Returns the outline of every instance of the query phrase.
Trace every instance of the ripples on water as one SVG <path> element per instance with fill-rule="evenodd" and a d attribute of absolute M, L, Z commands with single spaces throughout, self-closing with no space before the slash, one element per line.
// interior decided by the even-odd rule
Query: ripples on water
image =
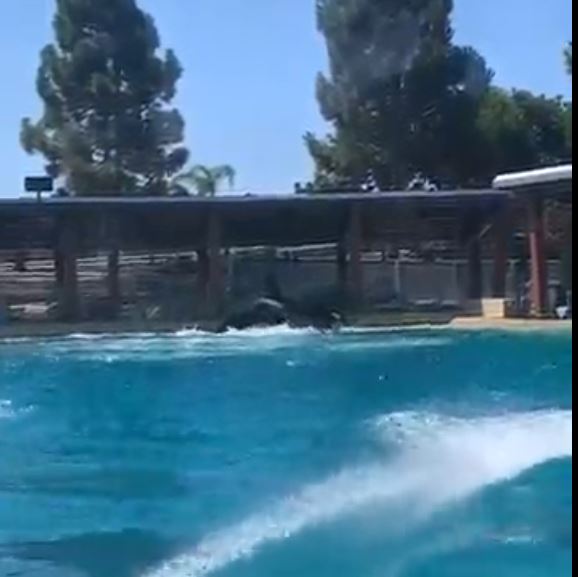
<path fill-rule="evenodd" d="M 319 334 L 282 328 L 216 336 L 190 331 L 175 335 L 77 336 L 58 340 L 4 342 L 0 347 L 0 575 L 57 577 L 284 577 L 309 577 L 528 576 L 571 575 L 572 446 L 571 335 L 460 333 L 432 330 L 334 334 Z"/>

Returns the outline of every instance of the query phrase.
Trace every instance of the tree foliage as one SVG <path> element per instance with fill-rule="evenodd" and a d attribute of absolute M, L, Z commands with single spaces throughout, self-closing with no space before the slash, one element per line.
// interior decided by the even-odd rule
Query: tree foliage
<path fill-rule="evenodd" d="M 37 80 L 37 89 L 44 106 L 43 116 L 36 122 L 26 119 L 22 123 L 21 142 L 27 152 L 40 154 L 47 159 L 47 172 L 52 176 L 62 178 L 70 191 L 76 195 L 164 194 L 167 190 L 168 178 L 178 172 L 187 161 L 188 151 L 179 145 L 183 141 L 184 122 L 178 111 L 171 106 L 182 69 L 172 50 L 160 55 L 160 40 L 152 18 L 139 9 L 135 0 L 58 0 L 54 21 L 55 41 L 43 49 Z"/>
<path fill-rule="evenodd" d="M 573 106 L 572 102 L 566 103 L 566 128 L 567 140 L 569 144 L 570 150 L 572 150 L 572 143 L 573 121 Z M 567 71 L 570 77 L 574 76 L 573 75 L 573 44 L 574 43 L 570 42 L 567 47 L 564 54 L 565 62 Z"/>
<path fill-rule="evenodd" d="M 567 129 L 572 107 L 560 99 L 551 99 L 524 91 L 508 92 L 492 87 L 493 75 L 482 56 L 472 48 L 454 45 L 451 21 L 453 0 L 317 0 L 319 28 L 326 40 L 330 65 L 329 76 L 320 75 L 317 82 L 317 93 L 322 114 L 332 127 L 332 133 L 322 139 L 307 133 L 305 140 L 316 167 L 316 186 L 327 188 L 345 186 L 358 188 L 371 177 L 382 189 L 405 188 L 416 174 L 421 174 L 443 186 L 473 186 L 489 184 L 497 172 L 532 167 L 559 162 L 571 156 L 571 130 Z M 571 45 L 566 57 L 571 68 Z"/>
<path fill-rule="evenodd" d="M 230 187 L 234 186 L 236 175 L 234 168 L 229 165 L 222 165 L 213 167 L 209 167 L 202 165 L 196 165 L 189 170 L 175 177 L 172 184 L 172 192 L 176 195 L 187 195 L 192 192 L 201 197 L 214 197 L 218 192 L 222 184 L 226 182 Z"/>
<path fill-rule="evenodd" d="M 483 138 L 485 169 L 489 177 L 498 173 L 507 171 L 529 169 L 539 166 L 553 165 L 571 158 L 571 149 L 566 132 L 567 114 L 567 105 L 559 98 L 554 99 L 543 96 L 536 96 L 529 92 L 516 90 L 509 92 L 493 87 L 484 98 L 479 114 L 479 127 Z"/>
<path fill-rule="evenodd" d="M 330 78 L 321 75 L 316 86 L 322 114 L 333 126 L 333 133 L 323 141 L 308 133 L 306 139 L 309 149 L 316 162 L 318 183 L 328 184 L 344 179 L 356 184 L 365 179 L 369 171 L 381 188 L 404 187 L 417 171 L 448 182 L 463 181 L 471 177 L 477 164 L 473 151 L 464 150 L 464 141 L 472 143 L 476 135 L 476 109 L 491 80 L 492 74 L 482 57 L 472 49 L 454 46 L 450 17 L 454 3 L 450 0 L 317 0 L 319 27 L 326 38 L 330 64 Z"/>

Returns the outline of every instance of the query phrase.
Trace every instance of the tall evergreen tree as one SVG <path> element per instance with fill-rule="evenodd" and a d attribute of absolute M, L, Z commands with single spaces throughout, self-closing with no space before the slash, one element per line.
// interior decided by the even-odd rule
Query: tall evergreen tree
<path fill-rule="evenodd" d="M 70 193 L 77 195 L 159 195 L 167 192 L 169 178 L 185 165 L 189 154 L 183 146 L 184 122 L 178 111 L 171 106 L 182 70 L 174 53 L 170 50 L 160 56 L 160 40 L 153 19 L 138 7 L 135 0 L 58 0 L 54 21 L 55 43 L 43 48 L 37 80 L 37 89 L 44 105 L 44 112 L 39 121 L 23 120 L 21 136 L 22 145 L 30 154 L 39 153 L 47 159 L 47 174 L 63 179 Z"/>
<path fill-rule="evenodd" d="M 472 48 L 459 48 L 452 43 L 453 33 L 451 25 L 452 0 L 317 0 L 319 27 L 326 39 L 330 64 L 330 77 L 319 76 L 317 91 L 323 116 L 333 125 L 333 133 L 323 141 L 310 134 L 306 135 L 306 142 L 316 163 L 318 184 L 331 186 L 342 181 L 357 186 L 371 174 L 381 188 L 404 187 L 417 171 L 451 184 L 476 180 L 479 164 L 475 144 L 478 106 L 491 81 L 491 74 L 482 58 Z"/>
<path fill-rule="evenodd" d="M 571 159 L 571 138 L 567 133 L 568 104 L 560 98 L 548 98 L 544 96 L 536 96 L 527 91 L 514 90 L 510 92 L 499 88 L 492 88 L 485 97 L 480 108 L 478 125 L 480 130 L 481 140 L 480 146 L 483 153 L 483 169 L 489 178 L 498 173 L 551 165 Z"/>

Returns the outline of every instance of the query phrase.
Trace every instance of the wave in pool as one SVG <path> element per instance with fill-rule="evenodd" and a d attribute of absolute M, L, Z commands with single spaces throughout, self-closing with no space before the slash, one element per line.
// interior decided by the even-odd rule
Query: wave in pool
<path fill-rule="evenodd" d="M 64 339 L 43 341 L 43 350 L 50 357 L 63 357 L 74 353 L 77 360 L 110 363 L 141 360 L 156 361 L 220 358 L 242 355 L 259 355 L 277 352 L 286 349 L 294 349 L 306 342 L 317 350 L 335 352 L 369 351 L 374 349 L 395 351 L 448 346 L 453 341 L 449 338 L 430 335 L 407 334 L 387 332 L 383 336 L 370 342 L 361 338 L 362 332 L 340 333 L 338 339 L 332 332 L 319 339 L 319 333 L 313 329 L 294 329 L 287 326 L 280 327 L 252 329 L 241 331 L 232 331 L 219 335 L 194 330 L 168 335 L 158 335 L 154 337 L 144 334 L 138 334 L 113 337 L 109 336 L 73 335 Z M 98 347 L 93 346 L 98 341 Z"/>
<path fill-rule="evenodd" d="M 454 503 L 462 501 L 489 486 L 513 479 L 535 467 L 552 460 L 572 457 L 572 411 L 551 411 L 505 415 L 500 417 L 465 420 L 421 413 L 399 413 L 381 417 L 373 423 L 381 439 L 390 447 L 393 443 L 397 448 L 393 457 L 387 462 L 349 469 L 323 482 L 309 486 L 300 493 L 287 498 L 272 508 L 206 537 L 190 552 L 171 560 L 146 577 L 203 577 L 223 569 L 233 563 L 253 556 L 266 545 L 288 539 L 308 529 L 354 513 L 368 506 L 403 507 L 408 518 L 418 522 Z"/>

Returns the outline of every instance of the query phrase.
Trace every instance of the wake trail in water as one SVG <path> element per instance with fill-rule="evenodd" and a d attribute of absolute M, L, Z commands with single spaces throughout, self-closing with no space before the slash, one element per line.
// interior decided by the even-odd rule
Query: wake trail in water
<path fill-rule="evenodd" d="M 526 471 L 551 460 L 572 457 L 572 411 L 551 411 L 506 415 L 496 418 L 462 420 L 421 413 L 398 413 L 379 418 L 372 424 L 387 445 L 397 445 L 396 455 L 388 463 L 349 469 L 321 483 L 310 486 L 297 495 L 287 498 L 269 510 L 254 515 L 239 523 L 208 536 L 192 551 L 174 559 L 150 573 L 146 577 L 204 577 L 221 570 L 235 562 L 250 558 L 266 545 L 288 539 L 310 528 L 324 524 L 376 504 L 382 507 L 403 507 L 407 515 L 413 512 L 417 519 L 423 519 L 453 503 L 461 501 L 489 486 L 516 478 Z"/>

